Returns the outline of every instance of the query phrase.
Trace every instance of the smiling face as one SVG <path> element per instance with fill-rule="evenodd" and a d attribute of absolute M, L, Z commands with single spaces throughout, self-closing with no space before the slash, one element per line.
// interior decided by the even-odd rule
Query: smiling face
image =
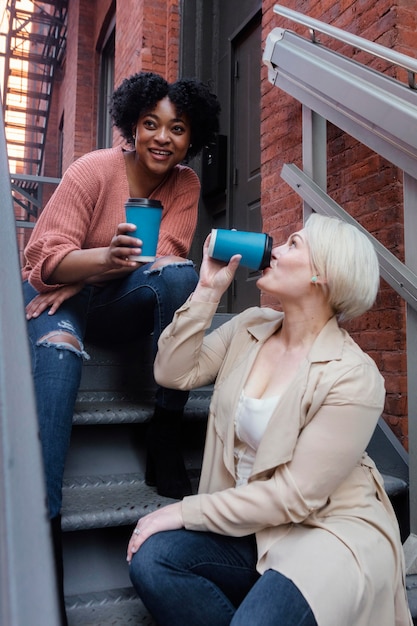
<path fill-rule="evenodd" d="M 191 135 L 191 128 L 186 115 L 178 116 L 175 107 L 169 99 L 167 96 L 159 101 L 153 110 L 141 116 L 134 127 L 135 145 L 136 155 L 140 165 L 149 175 L 163 178 L 171 169 L 185 158 L 189 147 Z"/>
<path fill-rule="evenodd" d="M 311 279 L 314 272 L 312 266 L 305 230 L 303 229 L 291 235 L 285 244 L 273 247 L 271 258 L 270 266 L 264 270 L 262 275 L 257 282 L 257 286 L 264 291 L 275 295 L 298 298 L 306 292 L 310 290 L 312 284 Z"/>

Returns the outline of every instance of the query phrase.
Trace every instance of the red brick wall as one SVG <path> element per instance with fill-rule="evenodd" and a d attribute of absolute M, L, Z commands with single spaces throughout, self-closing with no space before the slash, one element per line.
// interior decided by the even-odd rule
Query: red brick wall
<path fill-rule="evenodd" d="M 103 40 L 106 36 L 111 23 L 114 18 L 116 9 L 116 0 L 96 0 L 95 3 L 94 13 L 93 38 L 97 49 L 101 48 Z"/>
<path fill-rule="evenodd" d="M 96 42 L 91 33 L 95 31 L 96 17 L 95 4 L 78 0 L 72 0 L 68 14 L 67 46 L 64 66 L 58 73 L 59 78 L 54 83 L 54 104 L 51 121 L 49 125 L 47 140 L 47 153 L 45 163 L 45 172 L 52 176 L 58 176 L 58 148 L 59 134 L 58 129 L 61 119 L 64 118 L 63 170 L 78 157 L 94 148 L 96 143 L 96 118 L 98 67 L 99 57 L 95 47 Z"/>
<path fill-rule="evenodd" d="M 328 193 L 402 261 L 404 253 L 403 243 L 402 188 L 401 172 L 364 146 L 329 124 L 328 129 Z M 290 97 L 268 83 L 266 68 L 262 68 L 261 154 L 262 162 L 262 207 L 265 230 L 272 233 L 277 240 L 281 240 L 301 225 L 302 211 L 300 198 L 279 178 L 283 163 L 294 163 L 301 168 L 301 106 Z M 361 346 L 375 359 L 386 381 L 387 397 L 384 416 L 400 440 L 407 448 L 407 402 L 404 303 L 385 282 L 381 280 L 381 289 L 376 303 L 371 311 L 346 326 Z M 287 7 L 404 53 L 415 55 L 415 42 L 416 12 L 413 0 L 404 0 L 394 7 L 390 0 L 360 2 L 356 0 L 339 1 L 287 0 Z M 263 40 L 275 26 L 289 28 L 308 38 L 308 30 L 273 14 L 273 0 L 264 0 Z M 400 79 L 404 79 L 403 73 L 381 60 L 375 60 L 327 38 L 329 46 Z M 268 305 L 268 299 L 265 295 L 261 301 Z"/>
<path fill-rule="evenodd" d="M 67 45 L 64 66 L 56 71 L 48 129 L 44 167 L 44 176 L 59 177 L 59 127 L 63 117 L 64 122 L 63 171 L 78 157 L 94 148 L 96 144 L 97 93 L 99 58 L 97 44 L 111 17 L 112 0 L 102 0 L 97 4 L 72 0 L 68 17 Z M 43 204 L 45 205 L 54 188 L 52 185 L 44 185 Z"/>
<path fill-rule="evenodd" d="M 169 0 L 166 2 L 167 8 L 167 25 L 165 46 L 167 59 L 166 66 L 166 77 L 168 81 L 173 82 L 178 78 L 179 45 L 180 37 L 180 17 L 179 13 L 178 0 Z"/>
<path fill-rule="evenodd" d="M 64 131 L 63 162 L 64 170 L 76 158 L 89 149 L 91 143 L 90 134 L 82 141 L 79 125 L 84 116 L 79 115 L 80 108 L 79 95 L 82 91 L 81 85 L 85 83 L 86 75 L 89 71 L 89 66 L 92 57 L 91 48 L 88 54 L 86 50 L 85 60 L 81 59 L 80 48 L 82 53 L 82 24 L 80 24 L 80 0 L 73 0 L 68 16 L 67 46 L 63 79 L 60 91 L 60 109 L 64 117 Z M 86 112 L 86 124 L 91 116 L 91 110 Z"/>
<path fill-rule="evenodd" d="M 150 3 L 143 0 L 126 0 L 117 3 L 116 25 L 116 86 L 126 77 L 139 71 L 150 71 L 158 73 L 164 76 L 169 80 L 176 80 L 178 72 L 179 37 L 179 25 L 178 0 L 154 0 Z"/>
<path fill-rule="evenodd" d="M 115 56 L 115 86 L 119 85 L 124 78 L 142 70 L 144 57 L 147 55 L 144 46 L 143 21 L 144 2 L 135 0 L 126 0 L 123 2 L 117 2 L 116 15 L 116 33 Z"/>

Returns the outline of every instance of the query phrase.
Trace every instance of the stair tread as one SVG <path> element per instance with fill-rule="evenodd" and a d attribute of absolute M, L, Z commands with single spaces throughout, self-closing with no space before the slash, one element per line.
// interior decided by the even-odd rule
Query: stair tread
<path fill-rule="evenodd" d="M 73 422 L 74 425 L 112 424 L 133 423 L 139 423 L 148 421 L 152 417 L 153 409 L 153 405 L 148 403 L 139 403 L 126 399 L 115 398 L 109 399 L 105 397 L 101 398 L 93 398 L 89 401 L 82 400 L 77 403 L 74 413 Z"/>
<path fill-rule="evenodd" d="M 157 495 L 156 488 L 146 485 L 142 475 L 135 473 L 99 476 L 85 476 L 65 478 L 63 488 L 63 516 L 62 525 L 64 531 L 69 531 L 126 525 L 135 523 L 138 518 L 153 510 L 173 501 L 172 499 Z M 387 493 L 391 495 L 407 488 L 406 484 L 399 478 L 384 476 Z M 189 474 L 195 474 L 194 483 L 198 481 L 198 470 L 191 470 Z"/>
<path fill-rule="evenodd" d="M 152 626 L 156 624 L 132 587 L 99 592 L 93 592 L 88 594 L 77 596 L 67 596 L 65 600 L 67 614 L 69 626 L 127 626 L 131 624 L 135 626 Z"/>
<path fill-rule="evenodd" d="M 381 473 L 384 481 L 384 486 L 388 496 L 392 497 L 406 492 L 408 489 L 408 485 L 406 481 L 401 478 L 394 476 Z"/>
<path fill-rule="evenodd" d="M 132 587 L 119 589 L 98 592 L 94 592 L 77 596 L 66 596 L 65 602 L 69 626 L 114 626 L 118 624 L 122 626 L 130 624 L 137 626 L 152 626 L 156 624 Z M 411 614 L 414 619 L 417 615 L 417 592 L 415 576 L 407 576 L 407 591 Z"/>
<path fill-rule="evenodd" d="M 408 601 L 410 609 L 411 614 L 414 620 L 415 624 L 417 620 L 417 574 L 406 575 L 406 585 Z"/>
<path fill-rule="evenodd" d="M 162 506 L 172 503 L 173 499 L 157 495 L 156 488 L 147 486 L 141 474 L 120 474 L 118 475 L 73 477 L 64 480 L 63 491 L 62 524 L 63 531 L 71 531 L 128 525 L 136 523 L 137 519 L 150 512 Z"/>
<path fill-rule="evenodd" d="M 112 394 L 99 393 L 97 394 L 83 395 L 77 402 L 74 413 L 73 425 L 116 424 L 141 423 L 151 420 L 154 409 L 154 403 L 147 401 L 135 401 L 129 398 Z M 211 390 L 200 389 L 192 392 L 184 410 L 184 419 L 203 419 L 207 417 L 211 394 Z"/>
<path fill-rule="evenodd" d="M 131 624 L 137 626 L 153 626 L 155 623 L 133 588 L 117 589 L 99 592 L 92 592 L 87 594 L 75 596 L 67 596 L 65 600 L 69 626 L 115 626 L 119 624 L 122 626 Z M 407 576 L 407 591 L 411 613 L 414 619 L 417 615 L 417 607 L 416 596 L 417 592 L 415 576 Z"/>

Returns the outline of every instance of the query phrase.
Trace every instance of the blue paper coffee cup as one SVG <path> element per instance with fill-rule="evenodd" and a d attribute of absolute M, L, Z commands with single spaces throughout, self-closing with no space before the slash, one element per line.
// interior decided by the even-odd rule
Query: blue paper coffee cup
<path fill-rule="evenodd" d="M 243 255 L 240 264 L 254 270 L 261 270 L 269 266 L 270 262 L 273 242 L 272 238 L 269 234 L 234 230 L 212 229 L 211 234 L 208 252 L 211 257 L 223 261 L 228 262 L 233 255 L 238 254 Z"/>
<path fill-rule="evenodd" d="M 143 241 L 142 254 L 138 256 L 134 255 L 128 257 L 132 260 L 143 262 L 151 262 L 155 260 L 159 235 L 160 226 L 162 215 L 163 207 L 160 201 L 146 198 L 130 198 L 125 202 L 126 218 L 126 222 L 136 225 L 136 232 L 132 232 L 132 235 L 137 237 Z"/>

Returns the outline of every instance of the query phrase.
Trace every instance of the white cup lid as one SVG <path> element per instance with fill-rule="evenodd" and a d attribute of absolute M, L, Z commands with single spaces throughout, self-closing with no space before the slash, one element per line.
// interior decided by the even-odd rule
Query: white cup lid
<path fill-rule="evenodd" d="M 208 249 L 208 253 L 212 258 L 214 250 L 217 234 L 217 229 L 212 229 L 211 232 L 210 240 Z"/>

